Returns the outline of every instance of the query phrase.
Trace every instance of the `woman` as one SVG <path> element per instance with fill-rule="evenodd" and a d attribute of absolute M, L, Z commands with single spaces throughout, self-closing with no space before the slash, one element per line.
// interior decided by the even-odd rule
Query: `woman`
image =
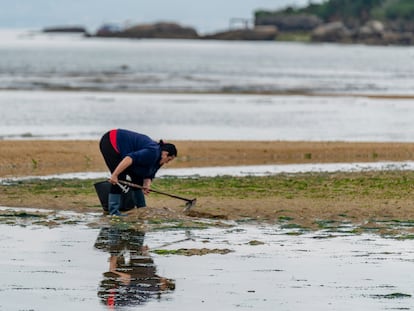
<path fill-rule="evenodd" d="M 148 195 L 152 180 L 160 167 L 165 164 L 173 160 L 177 155 L 177 150 L 175 145 L 161 141 L 158 143 L 154 141 L 146 135 L 123 129 L 113 129 L 103 135 L 100 141 L 100 149 L 106 163 L 111 173 L 109 180 L 112 184 L 108 199 L 108 208 L 110 215 L 120 215 L 121 201 L 121 195 L 122 191 L 118 184 L 119 180 L 125 180 L 127 175 L 131 178 L 131 181 L 144 187 L 144 191 L 137 189 L 133 189 L 133 198 L 136 207 L 145 207 L 146 205 L 143 192 Z"/>
<path fill-rule="evenodd" d="M 122 228 L 119 226 L 116 225 L 108 227 L 103 227 L 100 232 L 94 245 L 95 248 L 109 253 L 109 270 L 103 274 L 103 278 L 99 286 L 98 295 L 104 303 L 108 306 L 110 310 L 115 310 L 117 306 L 132 306 L 144 304 L 152 298 L 158 299 L 162 293 L 175 290 L 175 281 L 161 276 L 157 272 L 157 268 L 151 255 L 148 246 L 144 244 L 145 233 L 131 228 Z"/>

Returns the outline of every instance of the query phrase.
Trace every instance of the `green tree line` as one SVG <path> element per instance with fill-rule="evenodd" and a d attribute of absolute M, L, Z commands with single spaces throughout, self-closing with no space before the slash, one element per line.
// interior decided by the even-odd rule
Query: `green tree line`
<path fill-rule="evenodd" d="M 414 19 L 414 0 L 332 0 L 326 1 L 320 4 L 315 4 L 310 1 L 309 6 L 302 8 L 290 7 L 277 11 L 272 12 L 266 11 L 256 11 L 255 14 L 256 18 L 262 16 L 280 14 L 286 15 L 297 14 L 312 14 L 317 16 L 325 22 L 341 20 L 348 23 L 353 23 L 357 22 L 362 23 L 371 19 L 376 19 L 384 21 L 397 20 L 410 20 Z"/>

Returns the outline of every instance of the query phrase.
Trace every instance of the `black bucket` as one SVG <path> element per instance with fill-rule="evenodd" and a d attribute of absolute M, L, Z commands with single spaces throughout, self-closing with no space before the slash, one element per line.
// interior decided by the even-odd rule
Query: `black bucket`
<path fill-rule="evenodd" d="M 94 186 L 96 191 L 102 207 L 104 211 L 108 211 L 108 197 L 111 187 L 112 186 L 110 182 L 106 181 L 102 181 L 102 182 L 95 183 Z M 120 211 L 127 211 L 133 209 L 135 206 L 132 195 L 132 191 L 128 191 L 127 193 L 122 193 L 121 198 L 121 206 Z"/>

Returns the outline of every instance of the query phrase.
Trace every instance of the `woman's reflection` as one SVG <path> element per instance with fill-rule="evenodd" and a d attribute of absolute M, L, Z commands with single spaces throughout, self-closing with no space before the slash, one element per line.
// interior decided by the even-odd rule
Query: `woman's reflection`
<path fill-rule="evenodd" d="M 144 232 L 113 226 L 102 228 L 95 243 L 94 247 L 100 250 L 106 251 L 110 254 L 109 261 L 109 270 L 103 274 L 103 279 L 99 287 L 98 295 L 105 304 L 112 308 L 119 306 L 142 304 L 152 297 L 156 298 L 160 298 L 162 292 L 175 289 L 175 284 L 173 280 L 158 276 L 156 272 L 156 267 L 153 260 L 149 254 L 148 247 L 143 243 L 145 234 Z"/>

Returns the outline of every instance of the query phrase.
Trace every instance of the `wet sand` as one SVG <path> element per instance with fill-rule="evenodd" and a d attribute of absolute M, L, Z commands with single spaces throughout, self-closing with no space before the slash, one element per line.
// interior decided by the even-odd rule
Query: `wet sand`
<path fill-rule="evenodd" d="M 217 199 L 213 193 L 201 197 L 197 196 L 197 206 L 188 216 L 221 219 L 272 221 L 283 219 L 292 219 L 295 223 L 308 228 L 316 228 L 318 219 L 341 222 L 346 221 L 369 224 L 374 220 L 387 220 L 394 219 L 405 220 L 414 219 L 414 201 L 410 193 L 403 192 L 397 199 L 385 200 L 381 197 L 365 195 L 348 196 L 340 194 L 334 197 L 325 197 L 310 199 L 305 196 L 291 196 L 267 197 L 265 193 L 261 198 L 247 196 L 242 198 L 231 197 Z M 230 142 L 220 141 L 175 141 L 179 151 L 179 156 L 169 167 L 173 168 L 186 167 L 303 163 L 365 162 L 384 161 L 405 161 L 414 159 L 414 143 L 358 143 L 330 142 L 234 141 Z M 106 167 L 100 154 L 97 141 L 0 141 L 0 177 L 9 177 L 91 171 L 106 171 Z M 96 211 L 99 206 L 96 195 L 86 195 L 59 192 L 59 187 L 46 194 L 38 194 L 27 192 L 13 193 L 12 189 L 1 186 L 0 206 L 20 206 L 80 211 Z M 183 202 L 163 197 L 151 195 L 147 201 L 150 208 L 134 212 L 138 218 L 171 218 L 184 217 L 182 210 Z M 361 173 L 352 173 L 352 176 L 336 176 L 336 178 L 357 178 Z M 185 188 L 177 192 L 185 193 Z"/>

